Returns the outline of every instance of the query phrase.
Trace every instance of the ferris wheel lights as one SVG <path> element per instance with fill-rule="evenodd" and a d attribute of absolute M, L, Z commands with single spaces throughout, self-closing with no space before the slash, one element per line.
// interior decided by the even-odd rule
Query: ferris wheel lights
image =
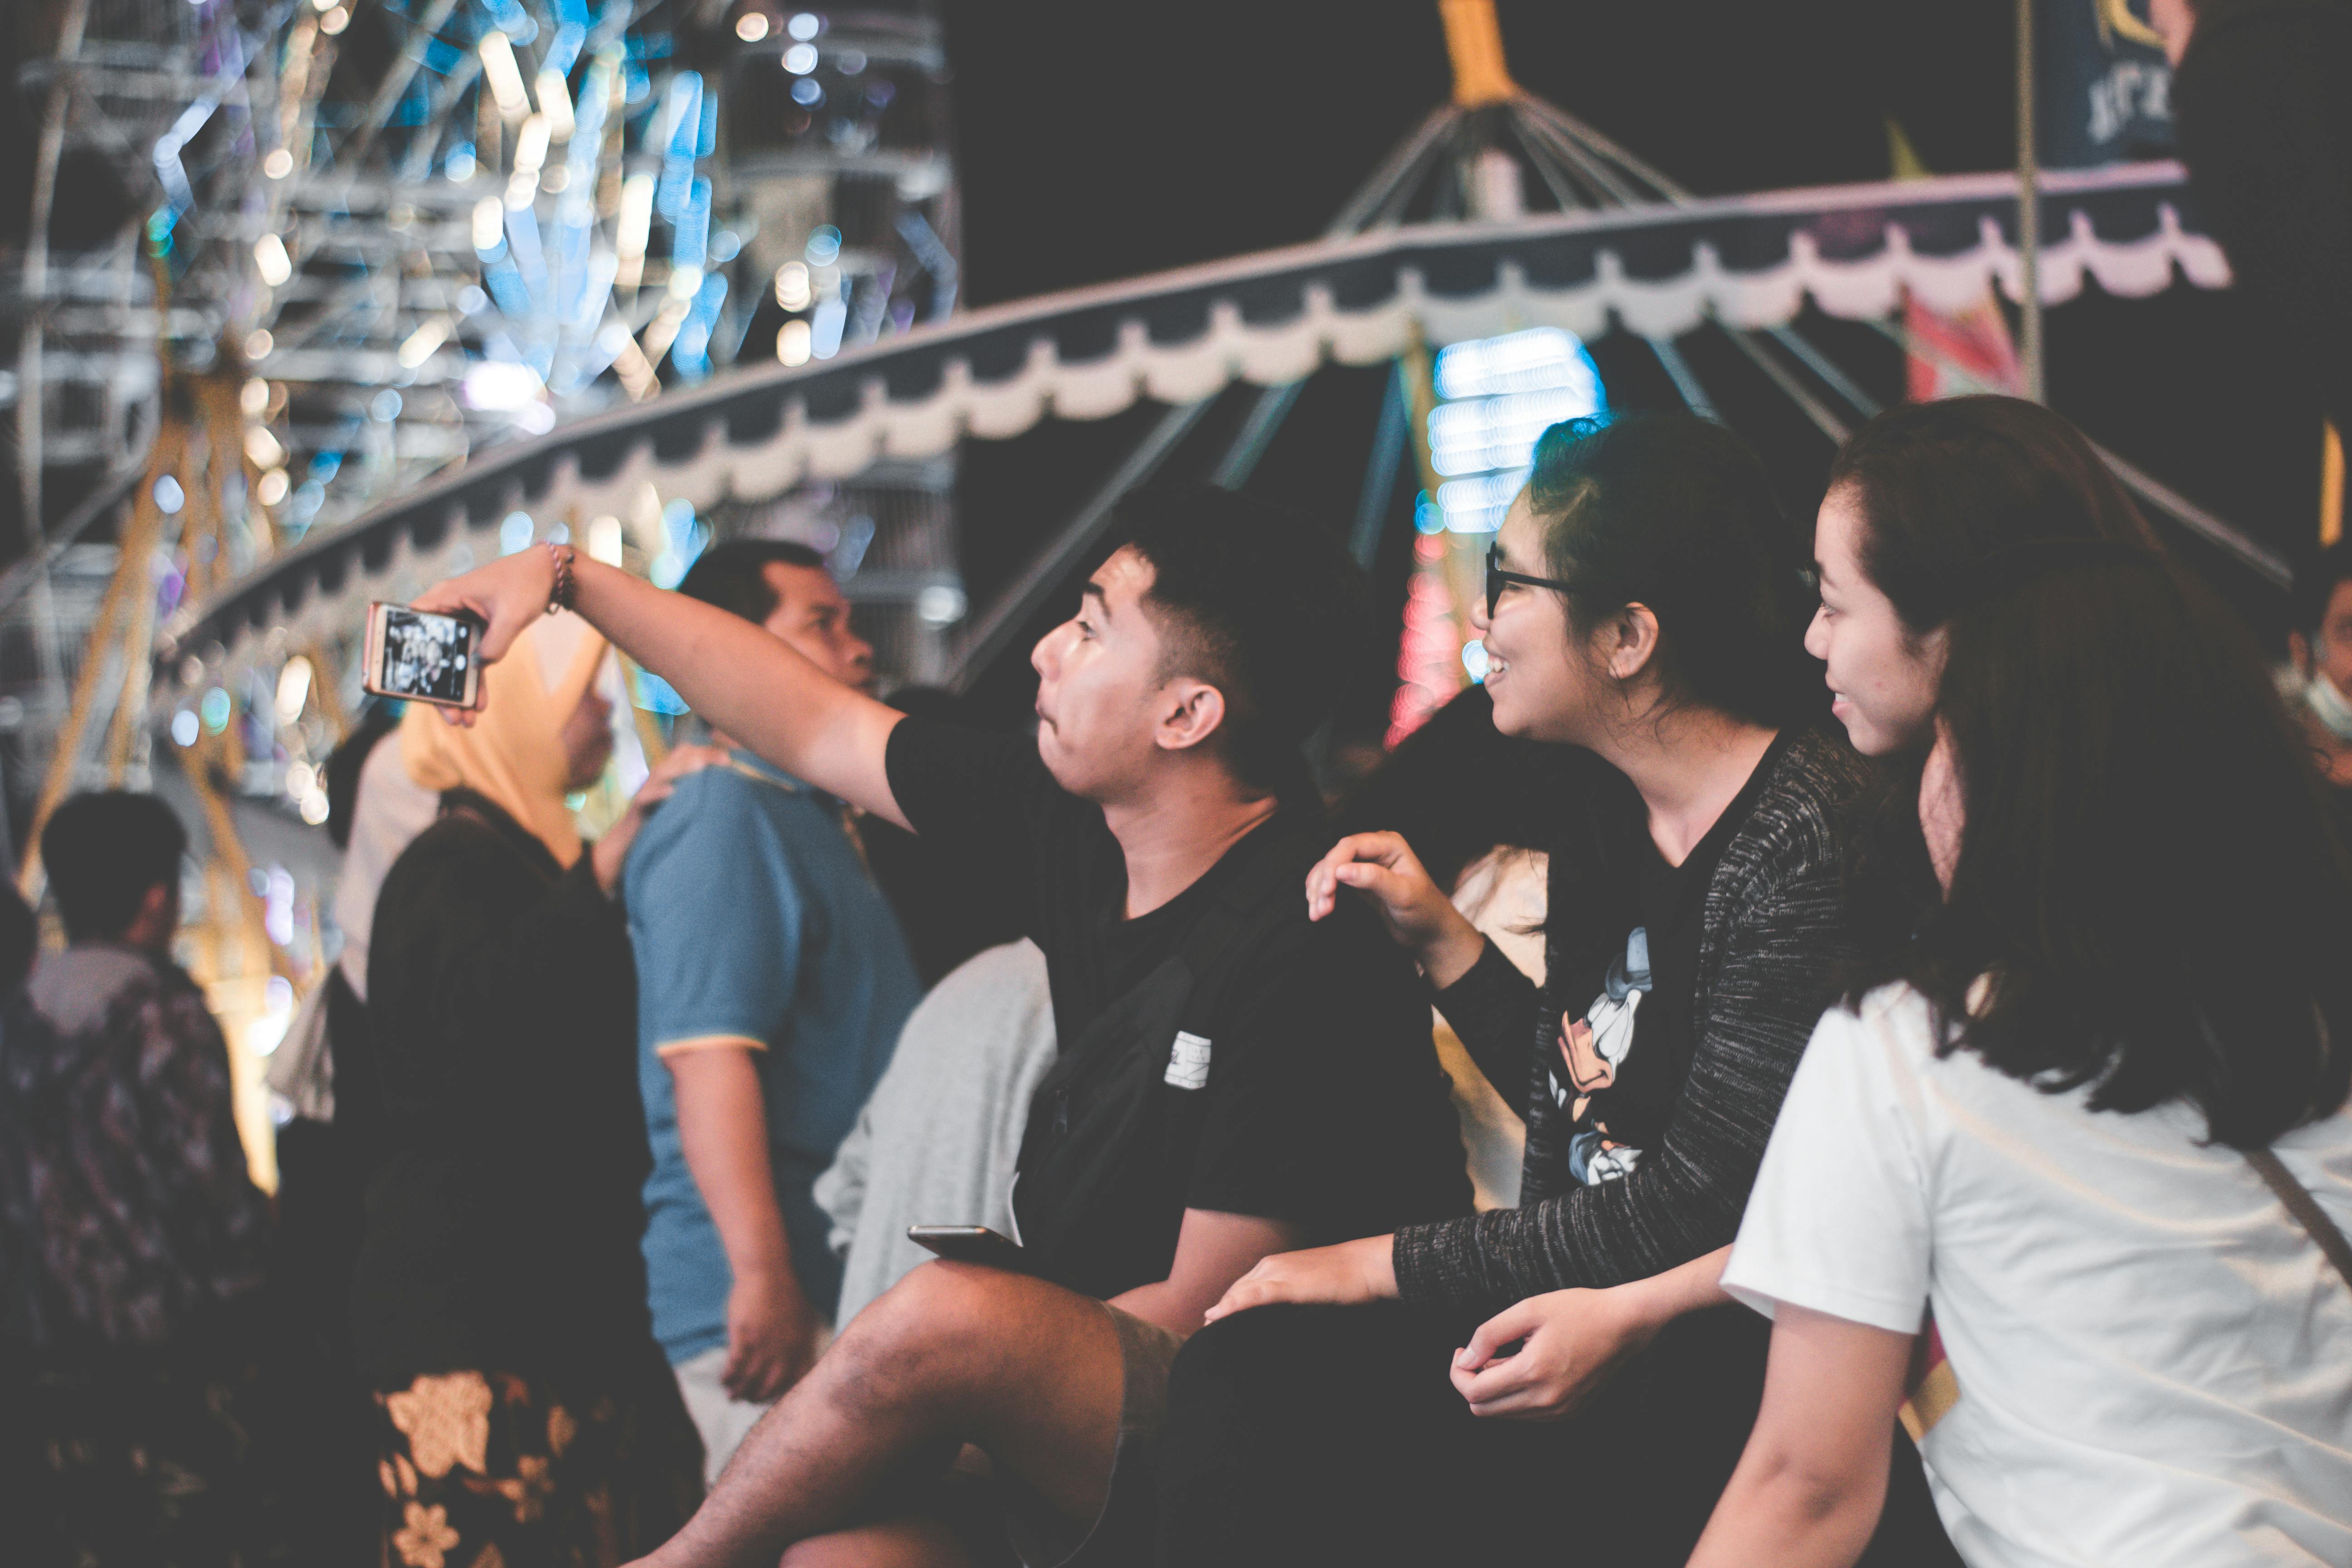
<path fill-rule="evenodd" d="M 483 36 L 478 47 L 485 76 L 501 116 L 509 122 L 520 121 L 530 111 L 525 87 L 508 37 L 503 31 L 492 30 Z"/>
<path fill-rule="evenodd" d="M 265 426 L 256 425 L 247 428 L 244 443 L 246 455 L 257 468 L 267 470 L 280 467 L 286 461 L 286 454 L 282 446 Z"/>
<path fill-rule="evenodd" d="M 785 69 L 797 76 L 804 76 L 814 70 L 818 62 L 818 51 L 812 43 L 796 43 L 783 52 L 782 58 Z"/>
<path fill-rule="evenodd" d="M 340 35 L 348 26 L 352 16 L 349 10 L 341 5 L 336 5 L 322 15 L 318 22 L 320 31 L 328 36 Z"/>
<path fill-rule="evenodd" d="M 477 252 L 488 252 L 497 249 L 503 240 L 504 217 L 502 202 L 497 197 L 486 197 L 477 203 L 473 211 L 471 225 L 471 237 Z"/>
<path fill-rule="evenodd" d="M 525 118 L 518 134 L 512 167 L 516 176 L 530 175 L 534 182 L 545 163 L 553 130 L 549 115 L 542 112 L 531 114 Z"/>
<path fill-rule="evenodd" d="M 250 378 L 241 388 L 239 399 L 241 410 L 249 417 L 258 419 L 266 414 L 269 401 L 269 384 L 260 377 Z"/>
<path fill-rule="evenodd" d="M 766 37 L 770 30 L 770 21 L 765 14 L 755 10 L 747 12 L 738 18 L 736 27 L 738 37 L 746 42 L 757 42 Z"/>
<path fill-rule="evenodd" d="M 624 534 L 622 525 L 616 515 L 600 515 L 591 521 L 586 529 L 586 548 L 591 559 L 608 565 L 620 566 L 623 563 Z"/>
<path fill-rule="evenodd" d="M 403 368 L 413 371 L 422 366 L 447 338 L 451 325 L 446 318 L 434 317 L 422 323 L 401 345 L 397 352 L 397 360 Z"/>
<path fill-rule="evenodd" d="M 268 329 L 257 329 L 246 337 L 243 347 L 246 359 L 249 362 L 258 362 L 268 357 L 274 348 L 274 337 Z"/>
<path fill-rule="evenodd" d="M 812 13 L 801 13 L 793 16 L 787 24 L 787 31 L 793 38 L 804 42 L 815 38 L 822 27 L 821 18 Z"/>
<path fill-rule="evenodd" d="M 293 158 L 291 153 L 283 147 L 273 150 L 263 158 L 261 168 L 266 177 L 274 180 L 285 179 L 293 170 Z"/>
<path fill-rule="evenodd" d="M 289 280 L 292 268 L 291 260 L 279 236 L 273 232 L 263 235 L 256 243 L 254 252 L 257 268 L 264 284 L 273 289 Z"/>
<path fill-rule="evenodd" d="M 568 142 L 575 132 L 575 121 L 566 78 L 561 71 L 549 68 L 541 69 L 536 84 L 540 111 L 547 120 L 551 139 L 557 142 Z"/>
<path fill-rule="evenodd" d="M 626 175 L 622 184 L 616 217 L 615 251 L 618 264 L 614 275 L 614 286 L 634 289 L 641 283 L 656 193 L 656 179 L 650 174 L 642 173 Z"/>

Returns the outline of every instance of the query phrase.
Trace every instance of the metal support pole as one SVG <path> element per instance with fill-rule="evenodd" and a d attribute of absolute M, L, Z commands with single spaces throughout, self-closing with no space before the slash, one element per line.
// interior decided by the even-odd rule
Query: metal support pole
<path fill-rule="evenodd" d="M 1118 500 L 1148 479 L 1197 423 L 1213 399 L 1171 406 L 1150 433 L 1039 557 L 999 597 L 987 615 L 977 623 L 951 660 L 946 679 L 951 689 L 963 690 L 1006 647 L 1079 558 L 1100 538 Z"/>
<path fill-rule="evenodd" d="M 1646 341 L 1689 411 L 1702 418 L 1714 420 L 1720 418 L 1708 395 L 1674 342 L 1664 338 L 1651 338 Z"/>
<path fill-rule="evenodd" d="M 1305 385 L 1303 380 L 1264 388 L 1253 403 L 1252 409 L 1212 477 L 1212 483 L 1222 488 L 1238 489 L 1247 481 Z"/>
<path fill-rule="evenodd" d="M 1393 370 L 1388 381 L 1360 493 L 1359 508 L 1350 540 L 1350 553 L 1360 567 L 1370 572 L 1376 559 L 1408 433 L 1405 395 L 1402 372 Z"/>
<path fill-rule="evenodd" d="M 2020 264 L 2021 363 L 2024 395 L 2036 402 L 2045 401 L 2043 320 L 2039 279 L 2040 223 L 2038 164 L 2036 141 L 2035 23 L 2033 0 L 2017 0 L 2016 22 L 2017 128 L 2019 195 L 2018 248 Z"/>
<path fill-rule="evenodd" d="M 35 581 L 35 647 L 45 695 L 53 695 L 61 672 L 43 527 L 44 401 L 44 336 L 48 310 L 48 237 L 65 127 L 88 18 L 89 0 L 70 0 L 63 16 L 56 59 L 56 73 L 49 86 L 37 147 L 23 276 L 26 310 L 18 359 L 18 467 L 26 558 L 40 562 Z"/>

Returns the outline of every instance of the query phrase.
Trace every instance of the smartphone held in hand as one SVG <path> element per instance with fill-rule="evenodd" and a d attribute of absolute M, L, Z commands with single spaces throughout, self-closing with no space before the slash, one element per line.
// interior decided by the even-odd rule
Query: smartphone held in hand
<path fill-rule="evenodd" d="M 470 613 L 443 614 L 377 602 L 369 607 L 365 632 L 362 684 L 367 692 L 458 709 L 472 709 L 479 706 L 481 662 L 477 653 L 485 627 Z"/>
<path fill-rule="evenodd" d="M 1025 1274 L 1035 1272 L 1025 1251 L 1019 1244 L 986 1226 L 968 1225 L 914 1225 L 908 1227 L 908 1238 L 946 1260 L 989 1266 Z"/>

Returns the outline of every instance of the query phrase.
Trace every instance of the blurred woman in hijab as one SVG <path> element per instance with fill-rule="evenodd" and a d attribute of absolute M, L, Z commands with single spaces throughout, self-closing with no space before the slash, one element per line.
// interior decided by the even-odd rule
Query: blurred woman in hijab
<path fill-rule="evenodd" d="M 385 1499 L 384 1561 L 423 1568 L 618 1563 L 659 1545 L 700 1499 L 699 1447 L 650 1330 L 640 1247 L 640 1187 L 650 1164 L 635 1082 L 634 972 L 623 911 L 613 898 L 629 841 L 675 778 L 717 757 L 684 747 L 656 770 L 619 823 L 593 846 L 583 845 L 565 798 L 600 777 L 612 749 L 611 704 L 595 689 L 605 646 L 583 623 L 566 614 L 541 623 L 484 675 L 488 700 L 470 729 L 412 704 L 396 739 L 407 774 L 440 797 L 440 816 L 403 851 L 386 876 L 374 911 L 367 971 L 368 1022 L 383 1096 L 386 1154 L 373 1181 L 352 1303 L 357 1358 L 382 1409 L 380 1480 Z"/>

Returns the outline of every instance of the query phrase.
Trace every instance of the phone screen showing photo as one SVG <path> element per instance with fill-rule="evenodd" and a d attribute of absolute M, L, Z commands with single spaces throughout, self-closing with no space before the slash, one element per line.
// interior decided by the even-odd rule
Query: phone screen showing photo
<path fill-rule="evenodd" d="M 384 612 L 378 687 L 386 694 L 457 704 L 466 702 L 478 627 L 468 619 L 390 605 Z"/>

